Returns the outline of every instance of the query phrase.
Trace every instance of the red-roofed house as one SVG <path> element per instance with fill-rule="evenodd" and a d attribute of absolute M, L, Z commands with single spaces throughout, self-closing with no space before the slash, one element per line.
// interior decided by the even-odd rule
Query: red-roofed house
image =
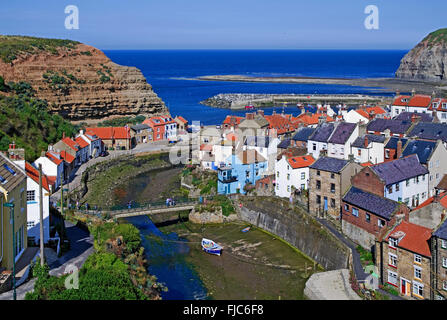
<path fill-rule="evenodd" d="M 238 127 L 242 120 L 246 119 L 243 117 L 231 115 L 227 115 L 225 119 L 222 124 L 222 126 L 224 129 L 228 129 L 232 128 L 234 129 L 238 128 Z"/>
<path fill-rule="evenodd" d="M 153 132 L 153 137 L 154 141 L 165 140 L 175 140 L 177 135 L 177 124 L 168 114 L 163 116 L 157 116 L 149 118 L 143 121 L 143 124 L 146 124 L 152 128 Z"/>
<path fill-rule="evenodd" d="M 80 156 L 80 160 L 81 164 L 87 162 L 89 159 L 89 149 L 90 145 L 81 137 L 77 137 L 76 139 L 75 137 L 75 141 L 79 146 Z"/>
<path fill-rule="evenodd" d="M 398 225 L 391 227 L 389 232 L 388 232 L 376 242 L 376 259 L 378 266 L 381 282 L 395 288 L 403 298 L 427 299 L 431 299 L 433 295 L 431 288 L 432 280 L 431 264 L 432 256 L 430 248 L 430 244 L 432 233 L 432 229 L 417 225 L 406 221 L 401 221 Z"/>
<path fill-rule="evenodd" d="M 437 115 L 436 116 L 440 123 L 447 123 L 447 99 L 436 98 L 435 100 L 434 98 L 428 110 L 431 111 L 433 116 Z"/>
<path fill-rule="evenodd" d="M 96 158 L 100 156 L 104 149 L 104 145 L 100 138 L 94 134 L 90 134 L 86 133 L 85 134 L 83 130 L 80 130 L 78 137 L 80 137 L 85 140 L 84 141 L 88 143 L 89 147 L 88 148 L 88 157 L 89 159 Z"/>
<path fill-rule="evenodd" d="M 106 149 L 113 150 L 129 150 L 131 147 L 131 139 L 130 128 L 126 126 L 122 127 L 92 127 L 86 128 L 86 135 L 96 136 L 102 141 Z"/>
<path fill-rule="evenodd" d="M 424 95 L 416 94 L 418 95 L 406 96 L 398 96 L 395 98 L 391 107 L 391 114 L 392 118 L 393 118 L 403 112 L 422 113 L 433 113 L 428 109 L 431 105 L 432 97 L 428 95 Z"/>
<path fill-rule="evenodd" d="M 58 189 L 61 184 L 61 180 L 64 179 L 64 162 L 61 157 L 60 153 L 50 150 L 42 156 L 35 160 L 36 161 L 32 164 L 37 168 L 39 164 L 42 164 L 42 172 L 46 175 L 50 185 L 52 185 L 52 192 Z"/>
<path fill-rule="evenodd" d="M 296 128 L 298 124 L 301 123 L 305 126 L 316 128 L 320 122 L 334 122 L 335 120 L 331 117 L 324 113 L 318 113 L 320 112 L 314 113 L 307 112 L 301 114 L 297 117 L 292 117 L 292 122 L 295 124 Z"/>
<path fill-rule="evenodd" d="M 299 156 L 291 157 L 287 157 L 283 155 L 281 159 L 275 163 L 275 180 L 276 184 L 275 191 L 275 195 L 281 197 L 290 197 L 293 192 L 293 188 L 298 191 L 305 190 L 308 188 L 309 174 L 309 166 L 313 164 L 316 160 L 310 155 Z"/>
<path fill-rule="evenodd" d="M 174 119 L 174 120 L 177 124 L 177 129 L 178 133 L 186 133 L 187 131 L 188 125 L 188 121 L 184 118 L 181 116 L 176 116 Z"/>
<path fill-rule="evenodd" d="M 61 157 L 64 161 L 64 179 L 66 180 L 70 178 L 71 174 L 75 168 L 75 159 L 72 155 L 65 151 L 61 151 L 60 154 Z"/>
<path fill-rule="evenodd" d="M 294 132 L 297 127 L 292 121 L 292 115 L 276 114 L 275 112 L 271 115 L 265 115 L 264 117 L 269 123 L 268 130 L 268 135 L 273 136 L 273 135 L 280 136 L 286 136 L 284 137 L 290 136 L 291 133 Z"/>
<path fill-rule="evenodd" d="M 37 169 L 27 162 L 25 162 L 25 169 L 27 176 L 27 227 L 28 239 L 32 240 L 37 244 L 40 240 L 40 206 L 39 173 Z M 49 198 L 51 193 L 50 184 L 46 175 L 42 174 L 42 195 L 43 217 L 43 222 L 44 242 L 47 243 L 50 236 Z"/>
<path fill-rule="evenodd" d="M 371 107 L 367 107 L 363 106 L 357 109 L 353 109 L 346 113 L 343 117 L 346 122 L 357 123 L 362 123 L 366 124 L 370 122 L 372 119 L 377 118 L 383 118 L 385 114 L 386 116 L 386 111 L 382 108 L 378 106 Z"/>
<path fill-rule="evenodd" d="M 77 166 L 81 164 L 81 153 L 80 146 L 75 141 L 68 137 L 63 137 L 63 139 L 62 139 L 55 144 L 52 148 L 54 150 L 59 152 L 64 151 L 70 154 L 75 158 L 75 162 L 74 166 Z"/>

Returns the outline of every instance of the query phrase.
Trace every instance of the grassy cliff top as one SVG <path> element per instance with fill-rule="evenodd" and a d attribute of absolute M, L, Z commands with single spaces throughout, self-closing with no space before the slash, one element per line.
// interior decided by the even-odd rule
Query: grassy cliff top
<path fill-rule="evenodd" d="M 430 33 L 430 34 L 425 37 L 423 41 L 428 41 L 429 44 L 432 45 L 440 43 L 447 43 L 447 28 L 443 28 Z"/>
<path fill-rule="evenodd" d="M 7 63 L 11 62 L 16 59 L 18 54 L 26 52 L 31 53 L 38 51 L 48 51 L 52 53 L 57 53 L 57 48 L 61 47 L 74 48 L 79 42 L 70 40 L 42 38 L 25 36 L 12 36 L 0 35 L 0 59 Z"/>

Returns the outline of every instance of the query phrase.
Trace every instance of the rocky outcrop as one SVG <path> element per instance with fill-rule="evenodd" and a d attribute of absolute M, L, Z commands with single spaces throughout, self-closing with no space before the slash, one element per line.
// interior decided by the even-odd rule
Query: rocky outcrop
<path fill-rule="evenodd" d="M 409 52 L 404 56 L 396 73 L 396 78 L 406 79 L 432 81 L 447 81 L 447 28 L 445 29 L 441 29 L 431 33 L 418 44 Z"/>
<path fill-rule="evenodd" d="M 12 59 L 0 59 L 0 74 L 7 82 L 12 81 L 16 82 L 23 81 L 30 83 L 35 90 L 37 97 L 48 100 L 50 107 L 50 111 L 55 112 L 70 120 L 89 120 L 111 118 L 119 116 L 148 115 L 166 113 L 167 109 L 164 103 L 152 89 L 139 69 L 132 67 L 118 65 L 110 60 L 102 51 L 87 45 L 73 42 L 71 46 L 61 46 L 51 47 L 51 50 L 37 49 L 24 51 L 16 50 Z M 0 42 L 0 49 L 7 44 L 2 36 Z"/>

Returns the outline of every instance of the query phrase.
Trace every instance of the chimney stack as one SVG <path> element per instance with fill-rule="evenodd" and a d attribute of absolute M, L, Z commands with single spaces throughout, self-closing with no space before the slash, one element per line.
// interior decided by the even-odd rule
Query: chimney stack
<path fill-rule="evenodd" d="M 365 134 L 364 145 L 364 147 L 367 148 L 369 144 L 368 138 Z"/>
<path fill-rule="evenodd" d="M 397 143 L 396 154 L 396 158 L 399 159 L 402 153 L 402 142 L 400 138 Z"/>
<path fill-rule="evenodd" d="M 421 116 L 414 114 L 413 114 L 411 118 L 411 122 L 414 123 L 419 122 L 421 118 Z"/>

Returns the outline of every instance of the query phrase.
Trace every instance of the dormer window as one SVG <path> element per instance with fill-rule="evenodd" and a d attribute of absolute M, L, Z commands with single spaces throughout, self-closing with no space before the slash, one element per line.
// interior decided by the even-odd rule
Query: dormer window
<path fill-rule="evenodd" d="M 442 109 L 447 109 L 447 103 L 442 103 Z"/>
<path fill-rule="evenodd" d="M 395 239 L 390 237 L 389 240 L 389 246 L 395 248 L 397 247 L 398 243 L 398 239 Z"/>

